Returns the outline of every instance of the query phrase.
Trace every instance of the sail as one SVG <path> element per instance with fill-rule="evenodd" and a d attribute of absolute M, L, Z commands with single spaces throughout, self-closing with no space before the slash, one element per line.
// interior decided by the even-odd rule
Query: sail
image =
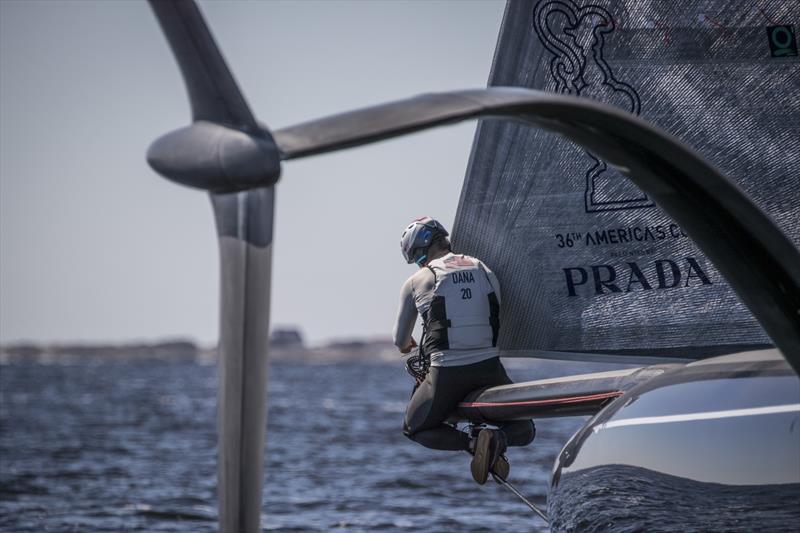
<path fill-rule="evenodd" d="M 481 121 L 477 131 L 454 225 L 455 248 L 481 258 L 498 274 L 503 291 L 501 348 L 506 355 L 519 351 L 540 356 L 583 356 L 587 354 L 631 354 L 655 358 L 699 358 L 770 344 L 770 340 L 711 263 L 680 227 L 610 164 L 554 134 L 508 122 Z M 800 107 L 800 69 L 792 20 L 798 20 L 800 10 L 794 2 L 706 2 L 689 5 L 677 2 L 543 0 L 508 2 L 490 75 L 489 86 L 517 86 L 601 100 L 640 116 L 683 140 L 735 181 L 772 218 L 795 245 L 800 241 L 799 188 L 800 152 L 796 139 Z"/>

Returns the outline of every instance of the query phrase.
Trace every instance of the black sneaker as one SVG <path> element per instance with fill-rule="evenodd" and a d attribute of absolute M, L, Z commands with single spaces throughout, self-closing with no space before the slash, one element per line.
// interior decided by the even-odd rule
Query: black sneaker
<path fill-rule="evenodd" d="M 505 451 L 504 435 L 499 430 L 483 429 L 478 435 L 473 458 L 471 464 L 471 472 L 474 479 L 477 483 L 482 485 L 486 482 L 490 470 Z"/>
<path fill-rule="evenodd" d="M 495 462 L 490 471 L 497 477 L 505 481 L 507 480 L 510 472 L 510 466 L 508 460 L 505 455 L 500 455 Z"/>

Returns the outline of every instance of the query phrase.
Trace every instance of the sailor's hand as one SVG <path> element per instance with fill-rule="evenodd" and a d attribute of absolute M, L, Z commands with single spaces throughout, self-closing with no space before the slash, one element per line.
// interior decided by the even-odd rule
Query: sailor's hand
<path fill-rule="evenodd" d="M 410 341 L 410 344 L 408 345 L 404 348 L 400 350 L 401 354 L 406 354 L 410 353 L 413 348 L 417 346 L 417 344 L 413 337 L 412 337 Z"/>

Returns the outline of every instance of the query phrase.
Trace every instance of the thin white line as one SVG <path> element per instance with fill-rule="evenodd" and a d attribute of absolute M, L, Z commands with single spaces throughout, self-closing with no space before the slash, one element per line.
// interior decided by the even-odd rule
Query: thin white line
<path fill-rule="evenodd" d="M 793 412 L 800 412 L 800 403 L 796 404 L 790 404 L 751 408 L 706 412 L 659 416 L 634 418 L 610 421 L 594 427 L 593 432 L 597 432 L 601 430 L 616 427 L 691 421 L 727 418 Z"/>

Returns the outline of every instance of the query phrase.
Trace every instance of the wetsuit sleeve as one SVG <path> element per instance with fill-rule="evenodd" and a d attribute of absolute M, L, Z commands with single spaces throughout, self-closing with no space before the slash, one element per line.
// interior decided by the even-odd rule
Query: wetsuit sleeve
<path fill-rule="evenodd" d="M 393 330 L 393 340 L 398 349 L 402 350 L 408 347 L 411 343 L 412 334 L 417 315 L 417 311 L 413 295 L 413 289 L 412 277 L 405 282 L 401 290 L 399 307 L 395 324 Z"/>
<path fill-rule="evenodd" d="M 480 262 L 481 268 L 486 272 L 488 280 L 494 291 L 499 302 L 503 302 L 502 301 L 500 286 L 499 282 L 495 274 L 482 262 Z"/>

